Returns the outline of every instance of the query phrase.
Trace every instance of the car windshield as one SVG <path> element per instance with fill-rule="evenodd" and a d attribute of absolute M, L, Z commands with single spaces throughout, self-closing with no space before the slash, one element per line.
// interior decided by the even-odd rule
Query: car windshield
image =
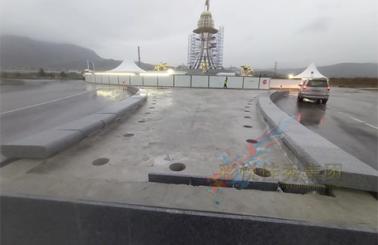
<path fill-rule="evenodd" d="M 325 80 L 310 80 L 309 82 L 308 80 L 307 86 L 312 87 L 327 87 L 328 85 L 327 81 Z"/>

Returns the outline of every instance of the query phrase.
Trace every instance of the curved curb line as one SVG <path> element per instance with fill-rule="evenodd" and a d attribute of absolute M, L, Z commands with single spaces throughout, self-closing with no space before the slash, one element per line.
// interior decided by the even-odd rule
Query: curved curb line
<path fill-rule="evenodd" d="M 278 132 L 282 141 L 296 156 L 300 160 L 307 166 L 311 168 L 312 177 L 322 184 L 360 190 L 378 192 L 378 171 L 343 150 L 334 144 L 317 134 L 308 129 L 279 109 L 274 103 L 274 101 L 288 94 L 287 90 L 278 92 L 266 93 L 258 97 L 257 107 L 260 110 L 268 124 Z"/>
<path fill-rule="evenodd" d="M 121 101 L 93 114 L 86 116 L 82 118 L 30 136 L 16 141 L 1 145 L 2 154 L 8 158 L 33 158 L 42 159 L 47 158 L 62 151 L 76 143 L 106 127 L 111 123 L 120 118 L 125 118 L 133 114 L 133 112 L 146 102 L 147 98 L 147 95 L 139 93 L 139 89 L 135 87 L 128 87 L 128 89 L 133 95 L 125 100 Z"/>

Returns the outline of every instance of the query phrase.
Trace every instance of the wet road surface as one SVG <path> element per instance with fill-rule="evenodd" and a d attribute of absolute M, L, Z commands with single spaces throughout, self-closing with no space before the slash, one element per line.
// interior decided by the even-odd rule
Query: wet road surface
<path fill-rule="evenodd" d="M 306 101 L 301 103 L 297 103 L 297 93 L 291 92 L 288 97 L 282 98 L 276 102 L 277 106 L 308 128 L 324 137 L 341 148 L 374 168 L 378 169 L 377 153 L 378 149 L 378 92 L 353 89 L 336 88 L 332 88 L 330 98 L 326 105 L 317 104 L 311 101 Z"/>
<path fill-rule="evenodd" d="M 26 137 L 31 135 L 80 118 L 86 115 L 96 112 L 109 105 L 128 96 L 127 92 L 117 89 L 102 86 L 98 87 L 88 84 L 83 81 L 50 81 L 46 80 L 32 81 L 24 81 L 20 80 L 15 82 L 13 86 L 11 82 L 3 83 L 0 87 L 0 134 L 2 143 L 11 141 Z"/>

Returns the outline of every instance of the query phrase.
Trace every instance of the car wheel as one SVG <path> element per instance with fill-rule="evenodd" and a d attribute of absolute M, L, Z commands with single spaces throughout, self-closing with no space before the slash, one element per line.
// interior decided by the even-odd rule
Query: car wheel
<path fill-rule="evenodd" d="M 303 100 L 303 98 L 299 96 L 297 98 L 297 102 L 302 102 Z"/>
<path fill-rule="evenodd" d="M 317 104 L 321 104 L 322 100 L 321 99 L 317 99 L 316 102 Z"/>
<path fill-rule="evenodd" d="M 328 100 L 329 99 L 323 99 L 322 102 L 324 104 L 326 104 Z"/>

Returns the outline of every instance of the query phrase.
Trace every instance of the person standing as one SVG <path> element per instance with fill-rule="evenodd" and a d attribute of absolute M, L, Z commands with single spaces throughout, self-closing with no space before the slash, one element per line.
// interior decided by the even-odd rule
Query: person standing
<path fill-rule="evenodd" d="M 227 75 L 224 82 L 224 88 L 227 88 L 228 79 Z"/>

